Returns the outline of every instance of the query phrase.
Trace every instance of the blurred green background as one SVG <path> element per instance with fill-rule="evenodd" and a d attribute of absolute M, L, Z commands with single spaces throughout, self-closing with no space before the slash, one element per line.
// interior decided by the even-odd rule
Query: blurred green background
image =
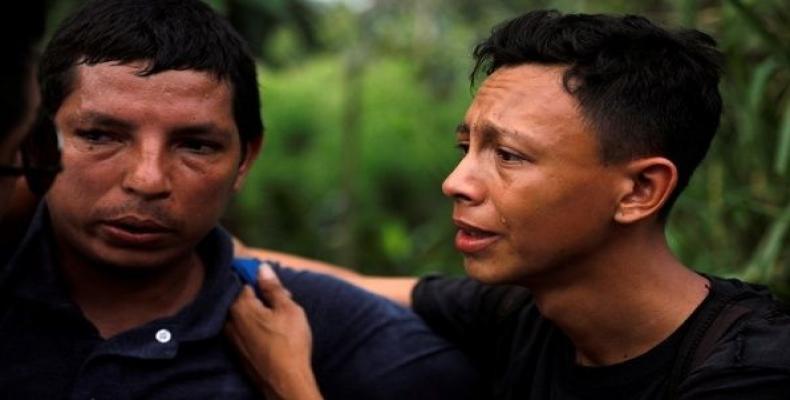
<path fill-rule="evenodd" d="M 568 0 L 544 1 L 486 0 L 214 0 L 208 2 L 227 17 L 247 39 L 259 60 L 264 119 L 267 128 L 265 148 L 244 189 L 230 209 L 223 224 L 248 243 L 346 265 L 366 273 L 385 274 L 462 273 L 462 263 L 452 247 L 451 203 L 441 195 L 440 184 L 460 156 L 454 146 L 454 127 L 460 122 L 473 94 L 468 81 L 472 48 L 497 23 L 534 8 L 554 8 L 568 12 L 639 13 L 667 26 L 696 27 L 716 37 L 727 57 L 722 90 L 726 105 L 721 128 L 708 156 L 674 210 L 668 229 L 671 244 L 684 262 L 702 271 L 766 283 L 786 295 L 790 294 L 790 44 L 790 2 L 783 0 Z M 52 1 L 49 23 L 52 28 L 81 1 Z"/>

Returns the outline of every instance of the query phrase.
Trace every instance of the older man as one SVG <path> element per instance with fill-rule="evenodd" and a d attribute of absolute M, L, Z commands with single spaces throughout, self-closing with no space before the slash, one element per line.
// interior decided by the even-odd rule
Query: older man
<path fill-rule="evenodd" d="M 99 399 L 256 398 L 261 388 L 248 379 L 222 333 L 228 310 L 243 285 L 231 268 L 232 248 L 229 236 L 216 225 L 233 193 L 239 190 L 260 148 L 262 134 L 255 66 L 237 33 L 206 5 L 196 0 L 101 0 L 88 3 L 58 29 L 43 55 L 40 73 L 44 107 L 52 115 L 63 142 L 63 170 L 52 187 L 0 283 L 0 393 L 9 398 L 95 398 Z M 333 279 L 274 267 L 296 300 L 302 303 L 315 333 L 313 361 L 317 384 L 327 398 L 400 398 L 420 396 L 454 398 L 472 396 L 475 377 L 464 357 L 448 343 L 436 337 L 410 312 Z M 283 371 L 264 371 L 264 381 L 277 378 Z"/>

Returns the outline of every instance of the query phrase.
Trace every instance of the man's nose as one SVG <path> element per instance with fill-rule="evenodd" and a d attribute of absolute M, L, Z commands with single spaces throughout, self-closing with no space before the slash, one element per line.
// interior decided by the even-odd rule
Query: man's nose
<path fill-rule="evenodd" d="M 170 171 L 168 170 L 166 150 L 164 146 L 145 144 L 136 152 L 130 153 L 129 168 L 121 185 L 126 192 L 134 194 L 148 200 L 152 200 L 169 197 L 172 189 L 172 183 L 170 177 Z"/>
<path fill-rule="evenodd" d="M 442 190 L 445 195 L 452 198 L 456 202 L 461 202 L 470 205 L 478 204 L 484 201 L 485 197 L 485 189 L 476 157 L 470 154 L 466 154 L 444 181 L 442 185 Z"/>

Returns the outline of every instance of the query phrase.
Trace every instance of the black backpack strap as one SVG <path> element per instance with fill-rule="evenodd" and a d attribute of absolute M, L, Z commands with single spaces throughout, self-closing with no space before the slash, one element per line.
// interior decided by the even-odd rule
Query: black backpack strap
<path fill-rule="evenodd" d="M 736 304 L 737 296 L 728 296 L 723 298 L 715 299 L 708 309 L 695 320 L 680 345 L 677 358 L 669 377 L 668 394 L 668 399 L 679 399 L 679 386 L 690 372 L 701 366 L 710 355 L 719 339 L 739 320 L 753 310 L 746 307 Z"/>
<path fill-rule="evenodd" d="M 710 356 L 717 342 L 733 324 L 753 310 L 746 307 L 736 304 L 731 303 L 723 309 L 719 315 L 714 320 L 706 332 L 695 351 L 691 360 L 687 373 L 701 366 L 704 361 Z"/>

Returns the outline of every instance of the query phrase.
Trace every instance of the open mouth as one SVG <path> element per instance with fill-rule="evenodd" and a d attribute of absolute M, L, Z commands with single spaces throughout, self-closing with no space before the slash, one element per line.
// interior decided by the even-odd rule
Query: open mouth
<path fill-rule="evenodd" d="M 466 223 L 455 221 L 456 224 L 459 228 L 455 237 L 455 245 L 458 251 L 467 254 L 477 253 L 484 250 L 498 240 L 500 236 L 496 233 L 477 228 Z"/>
<path fill-rule="evenodd" d="M 477 229 L 471 228 L 460 228 L 459 231 L 463 233 L 463 234 L 473 238 L 483 238 L 496 235 L 494 233 Z"/>

